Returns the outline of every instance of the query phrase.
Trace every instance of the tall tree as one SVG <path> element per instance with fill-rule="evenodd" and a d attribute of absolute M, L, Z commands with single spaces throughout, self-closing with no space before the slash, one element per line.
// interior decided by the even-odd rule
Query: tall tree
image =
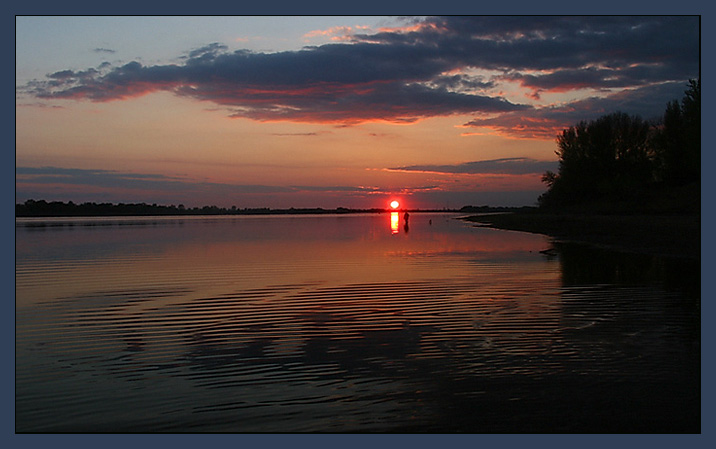
<path fill-rule="evenodd" d="M 684 116 L 684 131 L 685 135 L 684 148 L 684 163 L 687 180 L 689 182 L 700 181 L 701 156 L 701 87 L 700 78 L 697 80 L 689 80 L 689 89 L 685 92 L 685 96 L 682 101 L 682 108 Z"/>
<path fill-rule="evenodd" d="M 563 131 L 557 138 L 559 163 L 559 170 L 557 174 L 548 171 L 542 179 L 551 189 L 539 199 L 542 206 L 567 206 L 580 203 L 612 198 L 621 198 L 638 194 L 651 179 L 651 166 L 648 143 L 650 131 L 650 125 L 639 117 L 617 112 L 599 118 L 590 122 L 581 122 Z"/>
<path fill-rule="evenodd" d="M 654 140 L 654 154 L 658 169 L 657 174 L 658 178 L 669 185 L 678 186 L 700 181 L 701 135 L 700 78 L 696 80 L 689 80 L 689 87 L 686 91 L 681 103 L 675 100 L 668 103 L 658 132 Z"/>

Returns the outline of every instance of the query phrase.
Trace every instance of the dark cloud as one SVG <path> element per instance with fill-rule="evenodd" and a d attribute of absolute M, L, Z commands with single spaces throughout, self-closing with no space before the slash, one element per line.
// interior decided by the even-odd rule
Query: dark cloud
<path fill-rule="evenodd" d="M 213 43 L 206 46 L 190 51 L 187 56 L 182 59 L 186 59 L 192 63 L 196 63 L 200 62 L 204 60 L 211 59 L 228 50 L 228 48 L 226 45 L 218 43 Z"/>
<path fill-rule="evenodd" d="M 623 88 L 645 85 L 654 79 L 668 79 L 669 73 L 662 73 L 665 69 L 659 66 L 637 66 L 616 71 L 610 69 L 590 67 L 579 69 L 558 70 L 546 75 L 539 75 L 516 73 L 505 74 L 501 79 L 519 82 L 522 86 L 532 90 L 537 94 L 544 91 L 555 92 L 563 92 L 582 89 L 600 89 Z"/>
<path fill-rule="evenodd" d="M 545 192 L 543 190 L 520 190 L 508 191 L 502 190 L 498 191 L 482 190 L 477 191 L 473 190 L 469 191 L 443 191 L 437 190 L 417 193 L 411 196 L 410 203 L 426 204 L 430 207 L 458 208 L 467 205 L 479 206 L 484 205 L 513 207 L 518 206 L 533 205 L 537 205 L 537 198 Z"/>
<path fill-rule="evenodd" d="M 547 70 L 604 66 L 614 70 L 643 64 L 663 64 L 672 68 L 674 73 L 681 73 L 680 78 L 695 76 L 698 68 L 700 29 L 698 16 L 551 16 L 527 16 L 505 17 L 477 16 L 428 17 L 417 30 L 407 33 L 390 32 L 355 36 L 356 40 L 400 46 L 414 46 L 438 52 L 447 60 L 460 61 L 467 66 L 504 70 Z"/>
<path fill-rule="evenodd" d="M 404 171 L 427 172 L 449 174 L 505 174 L 510 175 L 541 174 L 548 170 L 556 170 L 556 162 L 546 161 L 539 161 L 527 158 L 504 158 L 500 159 L 469 162 L 452 165 L 417 165 L 389 168 L 392 171 Z"/>
<path fill-rule="evenodd" d="M 380 191 L 377 187 L 349 186 L 292 186 L 292 188 L 298 191 L 317 192 L 336 192 L 343 193 L 347 192 L 372 193 Z"/>
<path fill-rule="evenodd" d="M 593 120 L 603 115 L 618 111 L 639 116 L 647 120 L 657 119 L 664 112 L 668 101 L 682 98 L 687 88 L 687 83 L 672 82 L 621 91 L 604 97 L 591 97 L 559 106 L 553 106 L 515 113 L 508 113 L 497 117 L 477 118 L 465 123 L 466 127 L 488 128 L 497 134 L 516 138 L 539 139 L 555 139 L 562 130 L 579 122 Z"/>
<path fill-rule="evenodd" d="M 375 186 L 293 186 L 296 191 L 305 192 L 343 193 L 354 194 L 365 194 L 369 195 L 380 194 L 410 193 L 431 191 L 441 188 L 436 185 L 428 185 L 426 186 L 412 186 L 400 188 L 398 193 L 395 188 L 386 188 Z"/>
<path fill-rule="evenodd" d="M 495 87 L 495 81 L 485 81 L 480 77 L 472 77 L 460 74 L 456 75 L 442 76 L 438 76 L 431 80 L 431 84 L 449 89 L 472 90 L 482 90 Z"/>
<path fill-rule="evenodd" d="M 117 67 L 105 66 L 78 72 L 67 70 L 48 75 L 47 79 L 28 83 L 23 89 L 41 98 L 65 98 L 107 101 L 127 98 L 161 90 L 217 104 L 229 110 L 232 116 L 262 121 L 275 120 L 322 123 L 350 124 L 374 120 L 407 123 L 428 117 L 462 114 L 498 114 L 510 119 L 516 112 L 541 115 L 529 106 L 512 103 L 489 92 L 502 81 L 518 82 L 536 97 L 545 92 L 564 92 L 577 89 L 632 89 L 676 81 L 683 82 L 699 75 L 700 22 L 698 16 L 518 17 L 467 17 L 453 16 L 411 20 L 410 27 L 352 36 L 352 42 L 330 44 L 294 51 L 259 53 L 243 50 L 230 52 L 225 44 L 215 43 L 190 51 L 176 64 L 145 66 L 136 61 Z M 491 79 L 469 75 L 471 70 L 486 70 L 498 73 Z M 673 98 L 659 98 L 662 104 Z"/>
<path fill-rule="evenodd" d="M 301 122 L 340 123 L 356 123 L 374 120 L 380 120 L 399 123 L 410 123 L 426 117 L 470 113 L 476 111 L 496 113 L 530 109 L 526 106 L 512 104 L 503 99 L 455 92 L 440 88 L 432 88 L 418 84 L 387 83 L 348 89 L 344 86 L 332 90 L 328 88 L 320 92 L 290 95 L 282 99 L 281 104 L 275 104 L 274 93 L 241 91 L 233 93 L 231 103 L 240 103 L 244 106 L 233 111 L 233 116 L 262 121 L 283 120 Z M 190 96 L 220 102 L 227 102 L 227 95 L 215 94 L 205 91 L 201 92 L 193 91 Z"/>

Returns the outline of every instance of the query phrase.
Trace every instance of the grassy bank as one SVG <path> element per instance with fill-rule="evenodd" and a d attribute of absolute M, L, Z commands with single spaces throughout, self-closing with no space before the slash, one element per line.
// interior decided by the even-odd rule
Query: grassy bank
<path fill-rule="evenodd" d="M 692 258 L 700 258 L 701 239 L 700 232 L 700 214 L 664 215 L 634 215 L 554 214 L 535 211 L 529 211 L 464 217 L 465 220 L 494 228 L 544 234 L 561 241 L 570 241 L 606 247 L 618 250 Z"/>

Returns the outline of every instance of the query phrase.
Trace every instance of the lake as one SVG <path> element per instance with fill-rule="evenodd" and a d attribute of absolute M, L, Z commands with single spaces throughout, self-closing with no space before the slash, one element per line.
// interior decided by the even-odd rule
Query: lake
<path fill-rule="evenodd" d="M 382 214 L 16 219 L 16 283 L 15 426 L 19 433 L 249 433 L 324 432 L 421 433 L 699 433 L 701 428 L 700 261 L 620 253 L 555 241 L 540 235 L 476 227 L 453 214 L 415 212 L 406 224 L 401 215 Z"/>

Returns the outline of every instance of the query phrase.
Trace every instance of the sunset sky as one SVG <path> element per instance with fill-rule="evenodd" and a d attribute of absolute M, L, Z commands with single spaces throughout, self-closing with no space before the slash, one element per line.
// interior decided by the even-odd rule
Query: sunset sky
<path fill-rule="evenodd" d="M 81 202 L 138 202 L 192 206 L 251 207 L 385 207 L 396 197 L 408 208 L 458 208 L 465 205 L 533 205 L 546 188 L 539 178 L 547 170 L 557 170 L 556 136 L 564 128 L 617 110 L 649 119 L 662 115 L 668 101 L 682 98 L 688 81 L 700 76 L 700 25 L 698 16 L 623 16 L 345 17 L 16 17 L 16 99 L 15 200 L 39 199 Z"/>

